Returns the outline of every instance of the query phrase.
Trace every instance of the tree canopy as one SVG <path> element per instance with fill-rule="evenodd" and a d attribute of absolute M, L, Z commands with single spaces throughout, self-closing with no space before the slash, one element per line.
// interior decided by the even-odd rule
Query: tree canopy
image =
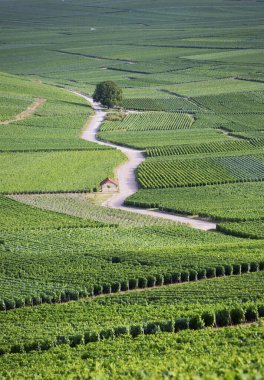
<path fill-rule="evenodd" d="M 111 81 L 105 81 L 98 84 L 97 84 L 93 97 L 94 100 L 109 108 L 111 108 L 119 104 L 122 100 L 122 90 L 115 82 Z"/>

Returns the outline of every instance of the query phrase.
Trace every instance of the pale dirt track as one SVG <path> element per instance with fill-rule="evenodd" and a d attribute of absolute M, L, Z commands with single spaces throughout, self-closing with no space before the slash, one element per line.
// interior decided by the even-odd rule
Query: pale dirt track
<path fill-rule="evenodd" d="M 116 169 L 116 175 L 119 182 L 119 193 L 113 195 L 112 197 L 102 204 L 102 206 L 123 210 L 154 217 L 158 217 L 188 225 L 201 230 L 216 230 L 216 224 L 211 222 L 206 221 L 163 212 L 139 208 L 125 207 L 124 202 L 126 198 L 138 191 L 139 187 L 135 175 L 135 170 L 145 159 L 141 151 L 135 149 L 119 146 L 115 144 L 101 141 L 97 138 L 97 134 L 106 115 L 106 113 L 98 103 L 94 102 L 92 98 L 84 95 L 75 91 L 71 91 L 87 100 L 92 106 L 95 111 L 95 115 L 85 128 L 81 138 L 87 141 L 94 142 L 98 144 L 112 147 L 118 149 L 128 157 L 128 161 Z"/>
<path fill-rule="evenodd" d="M 8 120 L 2 121 L 0 121 L 0 125 L 8 125 L 14 122 L 23 120 L 30 116 L 42 105 L 46 102 L 46 99 L 40 98 L 38 98 L 24 111 L 16 115 L 12 118 Z"/>

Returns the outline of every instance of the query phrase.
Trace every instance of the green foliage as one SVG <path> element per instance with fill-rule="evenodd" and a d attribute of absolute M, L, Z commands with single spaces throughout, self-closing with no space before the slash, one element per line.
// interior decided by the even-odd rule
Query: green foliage
<path fill-rule="evenodd" d="M 264 221 L 262 220 L 258 220 L 254 221 L 241 222 L 237 223 L 231 222 L 220 223 L 218 226 L 218 230 L 226 234 L 242 237 L 254 239 L 263 239 L 264 237 Z"/>
<path fill-rule="evenodd" d="M 175 323 L 175 332 L 177 332 L 183 330 L 189 329 L 189 319 L 187 318 L 176 318 Z"/>
<path fill-rule="evenodd" d="M 216 277 L 216 269 L 214 268 L 207 268 L 206 271 L 206 276 L 207 278 L 211 278 Z"/>
<path fill-rule="evenodd" d="M 107 329 L 100 331 L 100 339 L 102 340 L 106 340 L 114 337 L 114 331 L 111 329 Z"/>
<path fill-rule="evenodd" d="M 250 307 L 249 305 L 245 311 L 245 318 L 247 322 L 250 322 L 258 320 L 259 315 L 258 314 L 258 310 L 256 306 L 254 305 L 250 305 Z"/>
<path fill-rule="evenodd" d="M 141 190 L 126 200 L 126 204 L 133 206 L 146 207 L 155 207 L 165 211 L 194 215 L 202 217 L 207 217 L 218 220 L 222 220 L 238 222 L 245 220 L 264 219 L 264 208 L 262 199 L 264 188 L 264 182 L 251 182 L 249 183 L 229 184 L 178 188 L 174 189 L 165 189 Z M 221 228 L 229 231 L 233 234 L 239 232 L 241 237 L 243 231 L 246 234 L 242 236 L 256 235 L 263 236 L 262 232 L 262 221 L 256 221 L 251 224 L 249 223 L 220 224 Z M 243 207 L 241 207 L 241 198 L 243 201 Z"/>
<path fill-rule="evenodd" d="M 230 311 L 228 309 L 224 309 L 216 312 L 216 324 L 218 327 L 222 327 L 227 326 L 231 324 L 231 320 Z"/>
<path fill-rule="evenodd" d="M 256 144 L 255 140 L 234 140 L 236 139 L 228 141 L 213 141 L 206 143 L 195 144 L 191 144 L 173 145 L 149 148 L 146 149 L 147 156 L 151 157 L 168 156 L 176 156 L 198 154 L 206 154 L 222 152 L 225 153 L 237 151 L 256 151 Z M 259 143 L 259 147 L 261 148 L 263 147 L 263 143 L 262 139 Z"/>
<path fill-rule="evenodd" d="M 215 315 L 214 313 L 209 311 L 206 311 L 202 313 L 201 317 L 204 323 L 204 326 L 207 327 L 211 327 L 215 326 L 216 321 L 215 319 Z"/>
<path fill-rule="evenodd" d="M 7 193 L 56 192 L 79 191 L 93 191 L 93 186 L 98 187 L 101 180 L 108 176 L 113 176 L 113 168 L 122 162 L 124 156 L 118 151 L 84 151 L 80 152 L 76 151 L 58 152 L 4 153 L 0 155 L 0 168 L 2 175 L 2 179 L 0 185 L 0 193 Z M 65 167 L 67 167 L 67 176 L 65 176 Z M 56 162 L 56 165 L 51 165 L 50 162 Z"/>
<path fill-rule="evenodd" d="M 84 93 L 92 94 L 96 83 L 112 80 L 123 89 L 125 97 L 121 104 L 128 108 L 155 110 L 150 114 L 128 115 L 123 122 L 106 123 L 102 135 L 112 141 L 147 149 L 158 158 L 146 159 L 148 181 L 174 186 L 181 174 L 184 188 L 155 190 L 146 198 L 139 192 L 137 202 L 166 210 L 232 221 L 263 219 L 263 183 L 243 181 L 262 179 L 263 121 L 263 31 L 257 22 L 264 8 L 261 1 L 240 5 L 233 1 L 202 1 L 197 12 L 197 2 L 189 0 L 182 4 L 173 0 L 134 2 L 110 1 L 94 6 L 93 2 L 49 2 L 12 0 L 1 2 L 1 70 L 16 74 L 22 74 L 20 78 L 1 73 L 0 106 L 0 120 L 11 117 L 25 109 L 39 96 L 48 100 L 35 114 L 22 122 L 0 127 L 0 149 L 11 154 L 2 153 L 1 186 L 7 191 L 46 191 L 91 190 L 122 161 L 122 156 L 114 159 L 110 149 L 105 155 L 82 155 L 87 151 L 104 148 L 79 139 L 80 131 L 90 110 L 81 98 L 40 82 L 78 89 Z M 26 211 L 8 218 L 5 211 L 0 243 L 0 307 L 5 310 L 5 301 L 14 308 L 1 313 L 0 377 L 53 379 L 69 377 L 110 379 L 209 378 L 237 379 L 264 377 L 263 327 L 187 330 L 172 334 L 175 319 L 191 320 L 196 316 L 227 310 L 254 308 L 247 313 L 249 319 L 257 316 L 263 304 L 263 273 L 257 271 L 231 277 L 233 265 L 256 264 L 263 270 L 263 242 L 223 236 L 219 233 L 205 233 L 129 215 L 119 210 L 101 210 L 99 206 L 89 206 L 85 195 L 81 202 L 70 195 L 64 198 L 47 196 L 36 202 L 45 208 L 90 220 L 122 226 L 117 228 L 80 228 L 56 230 L 59 226 L 72 226 L 73 220 L 50 222 L 51 216 L 42 216 L 42 230 L 37 228 L 37 219 Z M 149 278 L 154 277 L 158 286 L 164 282 L 177 284 L 136 292 L 117 293 L 86 300 L 76 300 L 91 294 L 97 288 L 100 295 L 104 283 L 111 285 L 111 291 L 118 282 L 126 291 L 129 279 Z M 205 268 L 216 268 L 216 278 L 178 284 L 177 274 L 187 271 L 205 278 Z M 126 333 L 113 341 L 117 326 L 138 326 L 138 339 L 133 339 Z M 142 335 L 142 324 L 147 325 L 153 323 L 166 333 Z M 248 232 L 261 238 L 261 224 L 244 227 Z M 110 338 L 99 341 L 100 331 L 111 331 Z M 62 337 L 65 344 L 54 347 L 55 337 Z M 66 150 L 60 157 L 50 150 Z M 36 154 L 10 152 L 38 150 Z M 83 346 L 81 336 L 93 342 Z M 240 184 L 219 184 L 227 181 L 240 181 Z M 60 178 L 66 167 L 68 179 Z M 120 262 L 114 264 L 111 257 L 120 257 Z M 190 166 L 182 164 L 179 160 L 186 160 Z M 192 184 L 205 186 L 186 188 Z M 62 304 L 72 298 L 77 301 Z M 41 153 L 49 155 L 40 160 Z"/>
<path fill-rule="evenodd" d="M 194 330 L 198 330 L 204 328 L 205 324 L 204 320 L 203 319 L 200 315 L 196 315 L 196 316 L 191 317 L 189 321 L 189 328 Z"/>
<path fill-rule="evenodd" d="M 134 338 L 142 334 L 143 334 L 143 326 L 141 325 L 132 325 L 130 328 L 130 333 L 133 338 Z"/>
<path fill-rule="evenodd" d="M 114 333 L 115 337 L 123 336 L 124 335 L 128 335 L 129 333 L 129 328 L 126 326 L 118 326 L 120 327 L 116 327 L 114 330 Z"/>
<path fill-rule="evenodd" d="M 169 158 L 157 158 L 144 161 L 137 169 L 137 177 L 140 184 L 143 189 L 191 186 L 212 185 L 216 183 L 220 184 L 236 182 L 259 181 L 264 181 L 264 164 L 262 156 L 232 156 L 185 159 Z"/>
<path fill-rule="evenodd" d="M 105 81 L 98 84 L 97 84 L 93 97 L 94 100 L 109 108 L 116 106 L 121 103 L 122 99 L 122 91 L 116 83 L 112 81 Z"/>
<path fill-rule="evenodd" d="M 238 308 L 231 309 L 230 313 L 231 321 L 234 324 L 240 324 L 244 322 L 245 322 L 245 314 L 244 309 L 236 307 Z"/>
<path fill-rule="evenodd" d="M 48 86 L 41 83 L 37 83 L 17 76 L 8 75 L 0 73 L 1 88 L 0 93 L 0 120 L 11 118 L 22 111 L 25 111 L 30 104 L 37 98 L 41 98 L 45 100 L 45 104 L 40 107 L 30 116 L 28 116 L 22 120 L 13 122 L 8 125 L 0 125 L 0 151 L 18 151 L 22 152 L 27 151 L 43 151 L 84 150 L 100 150 L 108 148 L 80 139 L 80 132 L 87 119 L 87 113 L 91 114 L 91 109 L 86 101 L 76 95 L 52 86 Z"/>
<path fill-rule="evenodd" d="M 158 322 L 149 322 L 149 323 L 144 325 L 143 328 L 144 334 L 147 335 L 151 334 L 155 334 L 159 332 L 160 332 L 160 323 Z"/>
<path fill-rule="evenodd" d="M 100 222 L 84 220 L 80 218 L 50 211 L 42 210 L 32 206 L 25 205 L 8 198 L 0 197 L 0 229 L 3 230 L 48 229 L 54 228 L 55 229 L 66 228 L 89 227 L 101 227 L 106 225 Z"/>

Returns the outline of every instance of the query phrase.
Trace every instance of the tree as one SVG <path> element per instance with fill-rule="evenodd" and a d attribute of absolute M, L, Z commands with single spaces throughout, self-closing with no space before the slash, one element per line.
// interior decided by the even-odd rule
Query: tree
<path fill-rule="evenodd" d="M 115 82 L 111 81 L 105 81 L 98 84 L 97 84 L 93 97 L 94 100 L 109 108 L 111 108 L 119 104 L 122 100 L 122 90 Z"/>

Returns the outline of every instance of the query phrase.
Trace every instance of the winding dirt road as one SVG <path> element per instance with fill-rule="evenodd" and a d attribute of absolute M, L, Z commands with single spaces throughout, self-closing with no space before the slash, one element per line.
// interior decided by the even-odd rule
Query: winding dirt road
<path fill-rule="evenodd" d="M 119 193 L 113 195 L 112 197 L 102 204 L 102 206 L 119 209 L 135 213 L 147 215 L 154 217 L 158 217 L 169 220 L 192 226 L 194 228 L 202 230 L 216 230 L 216 224 L 211 222 L 173 214 L 138 208 L 126 207 L 123 205 L 126 198 L 138 191 L 138 184 L 135 175 L 135 170 L 145 159 L 141 151 L 135 149 L 123 147 L 115 144 L 101 141 L 97 138 L 97 134 L 106 115 L 106 113 L 98 103 L 94 102 L 92 98 L 84 95 L 75 91 L 70 91 L 80 96 L 87 100 L 92 106 L 95 111 L 95 115 L 89 124 L 88 123 L 82 135 L 82 138 L 87 141 L 94 142 L 98 144 L 112 147 L 118 149 L 128 157 L 128 161 L 116 169 L 116 173 L 119 183 Z"/>

